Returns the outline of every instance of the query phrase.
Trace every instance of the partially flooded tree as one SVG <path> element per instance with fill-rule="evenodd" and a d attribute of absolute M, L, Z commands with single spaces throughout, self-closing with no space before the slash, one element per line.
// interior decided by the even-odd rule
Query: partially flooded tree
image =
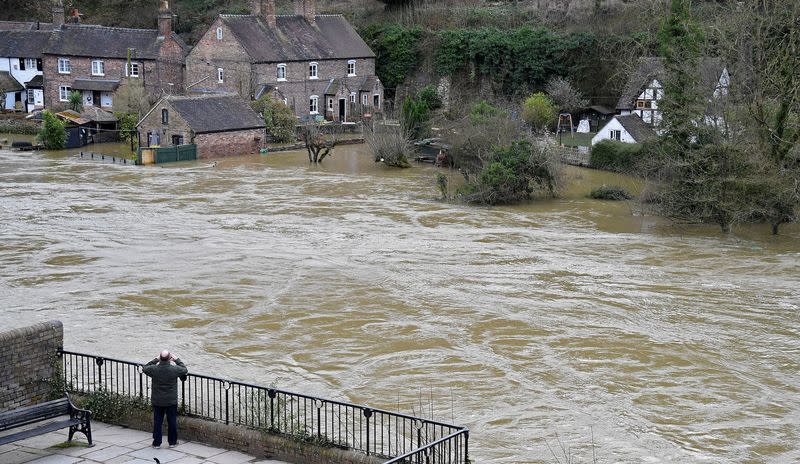
<path fill-rule="evenodd" d="M 402 124 L 396 124 L 392 125 L 384 124 L 364 124 L 364 133 L 365 141 L 372 151 L 375 162 L 383 162 L 386 166 L 405 168 L 411 167 L 409 160 L 413 155 L 413 146 L 410 139 L 409 131 L 405 130 Z"/>
<path fill-rule="evenodd" d="M 522 126 L 521 121 L 511 119 L 506 112 L 482 102 L 474 106 L 470 115 L 458 121 L 446 130 L 446 138 L 452 145 L 450 156 L 452 165 L 462 173 L 466 183 L 457 191 L 463 200 L 471 203 L 492 205 L 515 203 L 542 197 L 554 197 L 559 193 L 562 183 L 562 167 L 554 141 L 551 137 L 543 136 L 534 137 Z M 439 177 L 437 186 L 443 193 L 446 189 Z"/>
<path fill-rule="evenodd" d="M 321 163 L 326 157 L 331 156 L 334 148 L 338 143 L 340 139 L 341 131 L 337 128 L 341 126 L 329 126 L 327 137 L 319 122 L 310 122 L 300 127 L 300 137 L 304 144 L 307 150 L 309 162 L 315 164 Z"/>

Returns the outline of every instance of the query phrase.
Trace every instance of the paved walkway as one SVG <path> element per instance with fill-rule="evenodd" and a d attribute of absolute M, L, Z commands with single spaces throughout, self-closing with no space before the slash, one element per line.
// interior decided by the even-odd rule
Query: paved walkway
<path fill-rule="evenodd" d="M 260 460 L 242 453 L 208 446 L 196 442 L 180 441 L 175 448 L 168 448 L 164 436 L 164 445 L 159 449 L 151 448 L 152 436 L 148 433 L 92 421 L 94 447 L 76 446 L 62 448 L 55 446 L 67 442 L 67 429 L 0 446 L 0 464 L 74 464 L 78 463 L 95 464 L 156 464 L 155 458 L 162 464 L 242 464 L 247 463 L 270 464 L 288 464 L 282 461 L 270 460 Z M 85 437 L 77 432 L 73 440 L 85 443 Z"/>

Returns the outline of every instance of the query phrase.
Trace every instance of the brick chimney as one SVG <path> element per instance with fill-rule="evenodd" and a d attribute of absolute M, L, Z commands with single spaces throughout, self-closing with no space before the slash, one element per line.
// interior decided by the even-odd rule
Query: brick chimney
<path fill-rule="evenodd" d="M 249 8 L 251 15 L 255 16 L 257 17 L 262 15 L 262 1 L 260 0 L 249 0 Z"/>
<path fill-rule="evenodd" d="M 52 8 L 52 19 L 53 25 L 56 29 L 61 26 L 65 23 L 65 13 L 63 4 L 62 0 L 54 0 Z"/>
<path fill-rule="evenodd" d="M 172 31 L 172 25 L 173 15 L 169 7 L 167 0 L 161 0 L 158 15 L 158 23 L 159 37 L 167 37 L 171 35 Z"/>
<path fill-rule="evenodd" d="M 295 15 L 303 16 L 309 23 L 313 24 L 315 23 L 316 9 L 316 4 L 315 0 L 294 0 L 294 11 Z"/>
<path fill-rule="evenodd" d="M 275 0 L 262 0 L 262 4 L 261 8 L 262 10 L 262 14 L 267 24 L 271 27 L 276 27 L 276 11 Z"/>

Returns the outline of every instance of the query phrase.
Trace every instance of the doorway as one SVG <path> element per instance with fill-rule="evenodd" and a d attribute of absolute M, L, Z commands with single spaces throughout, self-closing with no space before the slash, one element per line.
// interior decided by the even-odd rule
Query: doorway
<path fill-rule="evenodd" d="M 338 111 L 339 121 L 341 122 L 345 122 L 346 116 L 346 99 L 344 98 L 340 98 L 339 101 L 339 106 Z"/>

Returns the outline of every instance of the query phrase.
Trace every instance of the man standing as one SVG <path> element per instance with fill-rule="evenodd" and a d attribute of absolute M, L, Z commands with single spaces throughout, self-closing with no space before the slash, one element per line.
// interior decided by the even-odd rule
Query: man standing
<path fill-rule="evenodd" d="M 162 441 L 162 429 L 164 414 L 166 413 L 168 425 L 168 443 L 171 448 L 177 445 L 177 378 L 187 374 L 188 370 L 180 359 L 172 355 L 168 350 L 160 352 L 160 356 L 147 363 L 143 368 L 143 373 L 152 378 L 151 399 L 154 415 L 153 440 L 152 444 L 153 448 L 160 448 Z"/>

